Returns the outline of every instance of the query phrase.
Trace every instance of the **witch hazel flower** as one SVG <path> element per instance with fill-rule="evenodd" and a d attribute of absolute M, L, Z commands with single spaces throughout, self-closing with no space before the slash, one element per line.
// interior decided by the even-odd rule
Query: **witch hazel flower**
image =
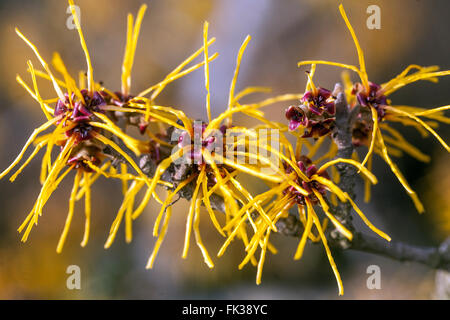
<path fill-rule="evenodd" d="M 293 186 L 292 185 L 283 191 L 284 194 L 290 194 L 294 196 L 294 201 L 298 204 L 302 205 L 306 205 L 305 197 L 308 197 L 311 203 L 315 205 L 319 203 L 319 200 L 313 191 L 314 190 L 318 192 L 323 196 L 325 196 L 327 190 L 324 185 L 321 184 L 315 180 L 311 180 L 307 181 L 303 180 L 298 176 L 296 180 L 297 185 L 300 185 L 303 189 L 307 191 L 308 195 L 307 196 L 303 193 L 302 193 Z M 300 157 L 297 163 L 299 169 L 305 174 L 308 179 L 311 179 L 313 175 L 317 174 L 319 176 L 325 179 L 330 180 L 329 174 L 325 171 L 318 172 L 318 169 L 315 164 L 313 164 L 312 160 L 305 156 L 300 156 Z M 295 169 L 285 162 L 284 164 L 287 175 L 295 172 Z"/>
<path fill-rule="evenodd" d="M 285 114 L 287 119 L 289 120 L 289 130 L 294 131 L 300 127 L 304 127 L 305 131 L 302 137 L 305 138 L 311 137 L 316 138 L 327 135 L 334 128 L 335 114 L 335 97 L 333 96 L 331 91 L 321 87 L 315 88 L 310 77 L 310 81 L 307 86 L 311 85 L 311 90 L 307 90 L 301 99 L 301 104 L 288 107 Z"/>

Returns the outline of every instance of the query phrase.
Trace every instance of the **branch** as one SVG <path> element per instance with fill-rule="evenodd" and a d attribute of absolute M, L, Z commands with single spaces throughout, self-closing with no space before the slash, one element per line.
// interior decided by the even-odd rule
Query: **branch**
<path fill-rule="evenodd" d="M 450 238 L 445 241 L 438 247 L 421 247 L 395 241 L 387 242 L 380 238 L 372 236 L 364 235 L 358 232 L 359 233 L 354 234 L 354 241 L 353 241 L 350 249 L 380 255 L 403 262 L 417 262 L 435 269 L 440 269 L 450 271 Z"/>
<path fill-rule="evenodd" d="M 416 246 L 401 242 L 392 240 L 389 242 L 381 238 L 357 232 L 353 232 L 353 241 L 349 243 L 348 247 L 345 243 L 344 247 L 341 240 L 329 236 L 329 245 L 336 249 L 351 250 L 374 254 L 396 260 L 402 262 L 414 262 L 422 264 L 435 269 L 440 269 L 450 271 L 450 237 L 438 247 L 424 247 Z M 286 218 L 281 220 L 277 223 L 278 233 L 285 236 L 300 237 L 303 231 L 303 227 L 301 222 L 295 215 L 291 215 Z"/>

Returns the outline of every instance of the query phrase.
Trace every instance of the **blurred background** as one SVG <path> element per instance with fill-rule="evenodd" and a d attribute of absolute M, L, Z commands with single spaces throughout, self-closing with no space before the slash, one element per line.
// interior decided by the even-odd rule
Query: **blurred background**
<path fill-rule="evenodd" d="M 321 245 L 308 245 L 301 261 L 292 260 L 298 240 L 271 237 L 280 253 L 267 256 L 261 286 L 255 286 L 256 270 L 249 265 L 240 272 L 237 267 L 243 257 L 241 245 L 236 243 L 221 259 L 214 259 L 216 266 L 212 271 L 206 267 L 196 246 L 192 246 L 187 260 L 181 260 L 187 202 L 181 200 L 175 206 L 173 219 L 153 270 L 144 270 L 155 241 L 150 232 L 159 207 L 153 201 L 134 226 L 134 238 L 132 244 L 125 244 L 122 229 L 112 248 L 104 251 L 103 246 L 121 201 L 121 185 L 116 181 L 102 181 L 93 188 L 93 221 L 91 238 L 87 248 L 80 248 L 84 223 L 83 204 L 77 205 L 74 220 L 63 253 L 58 255 L 55 248 L 67 214 L 70 182 L 62 185 L 53 195 L 27 243 L 23 244 L 16 230 L 30 210 L 40 190 L 38 156 L 12 185 L 5 177 L 0 183 L 0 299 L 162 299 L 205 298 L 221 299 L 429 299 L 434 297 L 434 271 L 420 265 L 402 263 L 359 252 L 333 252 L 345 286 L 345 297 L 339 297 L 335 280 Z M 218 37 L 209 54 L 216 51 L 221 55 L 210 65 L 213 117 L 225 109 L 237 52 L 247 34 L 253 36 L 244 56 L 238 81 L 238 90 L 250 85 L 271 87 L 274 94 L 303 92 L 305 85 L 305 69 L 296 68 L 297 60 L 320 59 L 357 64 L 357 57 L 351 37 L 338 11 L 339 2 L 330 0 L 129 0 L 78 0 L 76 4 L 81 8 L 81 22 L 93 62 L 95 79 L 113 90 L 119 90 L 122 58 L 125 41 L 127 12 L 135 14 L 144 1 L 149 7 L 142 26 L 132 78 L 133 92 L 138 92 L 159 81 L 178 64 L 202 45 L 202 27 L 205 20 L 210 22 L 210 36 Z M 14 80 L 17 72 L 30 84 L 31 80 L 26 71 L 28 58 L 39 65 L 31 50 L 14 33 L 16 26 L 37 45 L 42 55 L 50 63 L 53 51 L 58 51 L 73 75 L 86 67 L 76 30 L 67 29 L 67 2 L 58 0 L 20 1 L 1 0 L 0 5 L 0 37 L 2 45 L 0 52 L 0 168 L 6 168 L 18 153 L 33 129 L 42 123 L 44 118 L 38 105 Z M 442 69 L 449 69 L 450 41 L 448 35 L 450 2 L 416 0 L 376 1 L 381 9 L 381 30 L 368 30 L 366 8 L 375 1 L 344 0 L 343 4 L 364 50 L 369 75 L 373 82 L 382 83 L 392 78 L 410 64 L 440 65 Z M 371 220 L 395 239 L 418 245 L 439 245 L 450 233 L 450 181 L 449 156 L 433 138 L 422 139 L 419 134 L 407 128 L 402 128 L 410 141 L 432 157 L 431 163 L 424 164 L 406 156 L 396 161 L 425 204 L 426 213 L 419 215 L 408 197 L 387 166 L 379 159 L 374 162 L 375 173 L 381 182 L 373 190 L 373 202 L 363 204 L 362 193 L 358 192 L 358 203 Z M 158 103 L 180 108 L 193 118 L 206 118 L 203 72 L 200 70 L 166 87 Z M 424 82 L 410 85 L 391 96 L 393 103 L 431 108 L 448 104 L 450 79 L 446 78 L 435 84 Z M 315 76 L 315 84 L 331 89 L 340 78 L 340 69 L 321 66 Z M 81 290 L 68 290 L 66 269 L 70 264 L 81 267 Z M 374 264 L 381 267 L 381 290 L 368 290 L 366 268 Z M 221 245 L 221 238 L 205 223 L 203 236 L 213 257 Z M 285 103 L 265 108 L 270 119 L 284 122 Z M 42 96 L 55 97 L 47 81 L 42 79 L 39 83 Z M 437 131 L 448 141 L 450 130 L 443 124 Z"/>

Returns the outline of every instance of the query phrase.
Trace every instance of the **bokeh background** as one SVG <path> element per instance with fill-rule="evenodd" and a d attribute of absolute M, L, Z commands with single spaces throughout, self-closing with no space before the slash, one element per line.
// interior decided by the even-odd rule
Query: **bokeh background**
<path fill-rule="evenodd" d="M 278 299 L 338 299 L 337 287 L 322 246 L 309 245 L 301 262 L 292 260 L 298 240 L 272 237 L 280 252 L 275 256 L 268 254 L 261 286 L 255 286 L 255 269 L 250 266 L 239 272 L 237 266 L 243 257 L 241 247 L 237 244 L 223 257 L 215 260 L 216 267 L 210 271 L 203 263 L 198 248 L 192 245 L 188 259 L 181 260 L 187 202 L 183 200 L 175 204 L 174 218 L 153 270 L 143 269 L 155 242 L 150 232 L 158 208 L 154 202 L 134 225 L 134 241 L 127 245 L 121 231 L 112 248 L 104 250 L 103 245 L 121 200 L 120 185 L 117 181 L 103 181 L 94 188 L 93 221 L 91 239 L 87 248 L 80 248 L 84 221 L 83 205 L 78 205 L 67 243 L 62 254 L 56 254 L 55 249 L 67 213 L 70 184 L 63 184 L 52 197 L 28 242 L 23 245 L 16 230 L 31 208 L 39 191 L 39 162 L 36 158 L 13 185 L 6 179 L 0 180 L 0 299 L 181 299 L 185 298 Z M 124 50 L 127 12 L 136 13 L 142 1 L 150 5 L 143 23 L 133 72 L 132 87 L 137 92 L 159 81 L 182 60 L 202 45 L 202 27 L 205 20 L 210 21 L 210 36 L 218 37 L 210 52 L 217 51 L 221 56 L 210 65 L 213 115 L 218 115 L 225 107 L 238 49 L 247 34 L 253 36 L 243 59 L 238 88 L 253 85 L 272 87 L 274 94 L 303 92 L 305 84 L 305 69 L 296 68 L 296 61 L 307 59 L 325 59 L 357 64 L 357 57 L 352 41 L 338 10 L 339 2 L 330 0 L 134 0 L 80 0 L 75 3 L 81 7 L 81 21 L 94 66 L 94 77 L 110 88 L 119 88 L 122 57 Z M 32 52 L 14 33 L 15 25 L 36 44 L 45 58 L 50 62 L 52 51 L 59 51 L 73 75 L 86 67 L 76 31 L 67 29 L 67 2 L 62 0 L 18 1 L 1 0 L 0 5 L 0 168 L 7 167 L 31 133 L 44 119 L 39 107 L 14 80 L 17 73 L 31 83 L 26 71 L 27 58 L 39 65 Z M 344 0 L 343 4 L 365 51 L 369 75 L 373 81 L 381 83 L 390 79 L 410 64 L 437 65 L 449 70 L 449 1 L 402 0 L 384 1 Z M 406 156 L 396 161 L 425 204 L 426 214 L 420 215 L 383 161 L 374 161 L 375 172 L 381 182 L 373 190 L 373 203 L 363 204 L 360 191 L 357 201 L 372 220 L 395 239 L 419 245 L 439 245 L 450 233 L 450 183 L 449 156 L 433 138 L 422 139 L 416 132 L 405 128 L 408 139 L 432 156 L 431 164 L 423 164 Z M 434 271 L 416 264 L 406 264 L 359 252 L 334 252 L 344 283 L 346 299 L 429 299 L 434 297 Z M 159 103 L 181 108 L 193 118 L 205 118 L 203 72 L 198 71 L 167 87 L 160 98 Z M 392 96 L 394 103 L 428 107 L 448 105 L 450 79 L 441 79 L 439 84 L 421 83 L 410 85 Z M 331 67 L 319 67 L 315 78 L 318 85 L 330 88 L 340 79 L 339 70 Z M 81 266 L 82 290 L 68 290 L 66 268 L 73 264 Z M 381 290 L 368 290 L 366 268 L 373 263 L 381 268 Z M 367 30 L 367 6 L 377 4 L 381 9 L 381 30 Z M 220 246 L 220 237 L 205 224 L 204 238 L 213 254 Z M 265 109 L 270 119 L 284 121 L 285 105 L 279 104 Z M 54 97 L 48 82 L 39 81 L 43 97 Z M 438 131 L 448 141 L 450 130 L 444 124 Z"/>

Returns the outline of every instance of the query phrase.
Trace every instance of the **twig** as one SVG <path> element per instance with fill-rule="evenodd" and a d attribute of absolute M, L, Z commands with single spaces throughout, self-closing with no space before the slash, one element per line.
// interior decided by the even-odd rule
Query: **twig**
<path fill-rule="evenodd" d="M 440 269 L 450 271 L 450 245 L 448 241 L 444 242 L 438 247 L 424 247 L 416 246 L 393 240 L 389 242 L 381 238 L 364 234 L 359 232 L 353 232 L 354 239 L 349 246 L 343 246 L 342 241 L 331 238 L 328 243 L 335 249 L 352 250 L 379 255 L 399 261 L 404 262 L 414 262 L 422 264 L 435 269 Z M 292 214 L 288 217 L 277 222 L 278 233 L 287 236 L 300 237 L 303 231 L 301 221 Z"/>
<path fill-rule="evenodd" d="M 358 232 L 354 234 L 354 242 L 353 240 L 350 249 L 365 252 L 380 255 L 404 262 L 415 262 L 420 263 L 435 269 L 440 269 L 450 271 L 450 245 L 447 240 L 438 247 L 420 247 L 401 242 L 393 241 L 387 242 L 380 238 L 362 234 Z"/>

